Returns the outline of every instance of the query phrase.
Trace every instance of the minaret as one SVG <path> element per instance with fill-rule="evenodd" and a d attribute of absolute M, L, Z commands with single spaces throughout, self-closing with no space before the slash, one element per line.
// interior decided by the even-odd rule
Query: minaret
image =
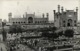
<path fill-rule="evenodd" d="M 60 5 L 58 5 L 58 11 L 60 14 Z"/>
<path fill-rule="evenodd" d="M 49 13 L 46 13 L 46 17 L 49 18 Z"/>
<path fill-rule="evenodd" d="M 56 11 L 57 10 L 53 10 L 54 16 L 56 12 Z"/>
<path fill-rule="evenodd" d="M 78 7 L 76 7 L 76 11 L 77 15 L 76 13 L 77 17 L 77 22 L 78 20 L 78 15 L 79 17 L 78 12 Z"/>
<path fill-rule="evenodd" d="M 12 17 L 12 13 L 10 12 L 9 14 L 8 12 L 9 22 L 12 22 L 10 21 Z"/>
<path fill-rule="evenodd" d="M 34 15 L 35 18 L 35 12 L 33 13 Z"/>
<path fill-rule="evenodd" d="M 43 19 L 45 15 L 44 16 L 44 12 L 42 15 Z"/>
<path fill-rule="evenodd" d="M 46 13 L 47 21 L 48 23 L 49 17 L 49 13 Z"/>
<path fill-rule="evenodd" d="M 12 18 L 12 14 L 11 11 L 8 15 L 9 18 Z"/>
<path fill-rule="evenodd" d="M 61 11 L 63 14 L 64 9 L 65 8 L 61 7 Z"/>
<path fill-rule="evenodd" d="M 27 17 L 27 12 L 25 12 L 25 17 Z"/>
<path fill-rule="evenodd" d="M 78 12 L 78 7 L 76 7 L 76 12 Z"/>

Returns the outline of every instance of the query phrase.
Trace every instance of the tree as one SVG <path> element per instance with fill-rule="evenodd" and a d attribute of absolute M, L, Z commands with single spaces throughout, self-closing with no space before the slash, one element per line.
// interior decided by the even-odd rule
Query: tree
<path fill-rule="evenodd" d="M 44 37 L 48 37 L 49 33 L 45 31 L 41 33 L 43 34 L 40 36 Z"/>
<path fill-rule="evenodd" d="M 16 33 L 16 26 L 15 25 L 11 25 L 9 28 L 9 32 L 7 33 L 10 33 L 12 35 L 14 33 Z"/>
<path fill-rule="evenodd" d="M 22 29 L 21 26 L 17 26 L 16 29 L 17 34 L 18 33 L 22 33 Z"/>
<path fill-rule="evenodd" d="M 56 33 L 53 33 L 52 37 L 53 35 L 53 39 L 55 39 L 59 37 L 60 36 Z"/>
<path fill-rule="evenodd" d="M 47 31 L 48 32 L 44 31 L 46 32 L 43 32 L 41 36 L 43 37 L 47 37 L 49 39 L 53 39 L 53 40 L 59 37 L 59 35 L 57 33 L 53 32 L 51 32 Z"/>
<path fill-rule="evenodd" d="M 68 38 L 73 37 L 74 33 L 75 32 L 71 29 L 67 29 L 64 34 L 64 36 L 68 37 L 70 37 Z"/>
<path fill-rule="evenodd" d="M 49 30 L 49 28 L 45 27 L 43 28 L 39 28 L 39 31 L 44 32 L 50 31 Z"/>
<path fill-rule="evenodd" d="M 23 28 L 22 30 L 21 26 L 17 25 L 13 25 L 11 26 L 10 27 L 9 32 L 10 34 L 17 33 L 22 33 Z"/>
<path fill-rule="evenodd" d="M 5 31 L 4 26 L 7 24 L 3 22 L 2 23 L 2 31 L 3 41 L 6 41 L 7 36 L 7 32 Z"/>
<path fill-rule="evenodd" d="M 57 27 L 50 27 L 49 29 L 54 32 L 57 30 Z"/>
<path fill-rule="evenodd" d="M 41 29 L 42 33 L 43 38 L 44 37 L 53 38 L 57 38 L 58 36 L 59 35 L 54 32 L 58 29 L 55 27 L 50 27 L 48 28 L 46 27 Z"/>
<path fill-rule="evenodd" d="M 59 34 L 57 35 L 62 36 L 63 35 L 63 31 L 61 31 L 57 33 Z"/>

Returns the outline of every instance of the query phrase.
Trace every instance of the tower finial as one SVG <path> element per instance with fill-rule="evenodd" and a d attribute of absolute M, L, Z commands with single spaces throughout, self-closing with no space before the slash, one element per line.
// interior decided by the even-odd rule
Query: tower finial
<path fill-rule="evenodd" d="M 56 10 L 53 10 L 54 14 L 56 13 Z"/>
<path fill-rule="evenodd" d="M 49 19 L 49 13 L 46 13 L 47 21 L 48 23 Z"/>
<path fill-rule="evenodd" d="M 49 17 L 49 13 L 46 13 L 46 17 L 48 18 Z"/>
<path fill-rule="evenodd" d="M 61 8 L 62 13 L 64 10 L 63 5 Z"/>
<path fill-rule="evenodd" d="M 44 12 L 42 15 L 43 19 L 45 15 L 44 16 Z"/>
<path fill-rule="evenodd" d="M 10 13 L 12 12 L 8 13 L 8 17 L 11 18 L 12 18 L 12 13 Z"/>
<path fill-rule="evenodd" d="M 76 7 L 76 12 L 78 12 L 78 7 Z"/>
<path fill-rule="evenodd" d="M 8 12 L 9 22 L 11 22 L 12 15 L 11 11 L 9 14 Z"/>
<path fill-rule="evenodd" d="M 60 12 L 60 5 L 58 5 L 58 12 Z"/>

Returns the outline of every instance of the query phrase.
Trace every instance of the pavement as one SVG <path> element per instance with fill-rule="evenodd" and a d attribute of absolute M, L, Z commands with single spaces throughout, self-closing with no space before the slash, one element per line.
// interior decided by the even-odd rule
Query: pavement
<path fill-rule="evenodd" d="M 5 44 L 0 42 L 0 51 L 7 51 L 6 45 Z"/>

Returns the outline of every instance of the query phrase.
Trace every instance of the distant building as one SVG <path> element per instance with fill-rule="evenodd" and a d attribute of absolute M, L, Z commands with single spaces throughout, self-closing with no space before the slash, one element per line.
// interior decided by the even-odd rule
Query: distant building
<path fill-rule="evenodd" d="M 63 7 L 62 6 L 60 10 L 60 5 L 58 5 L 58 12 L 55 11 L 57 10 L 53 10 L 54 14 L 54 26 L 59 27 L 76 27 L 77 25 L 78 15 L 77 17 L 78 12 L 78 8 L 76 6 L 76 11 L 72 10 L 66 10 L 65 12 Z"/>
<path fill-rule="evenodd" d="M 12 18 L 12 13 L 10 13 L 8 14 L 9 18 L 9 22 L 15 24 L 24 24 L 22 25 L 27 24 L 41 24 L 48 23 L 48 19 L 49 15 L 50 14 L 46 13 L 46 18 L 43 13 L 42 17 L 43 16 L 44 17 L 40 18 L 36 17 L 35 14 L 27 14 L 27 12 L 24 16 L 23 14 L 23 18 Z"/>
<path fill-rule="evenodd" d="M 41 28 L 46 27 L 53 26 L 53 23 L 49 23 L 49 19 L 48 21 L 49 17 L 49 12 L 48 14 L 47 12 L 45 17 L 44 12 L 41 17 L 38 17 L 34 14 L 36 13 L 30 14 L 25 13 L 23 16 L 23 18 L 14 18 L 12 17 L 12 13 L 9 13 L 8 15 L 9 19 L 9 23 L 19 25 L 23 25 L 21 26 L 28 29 L 37 28 Z"/>

